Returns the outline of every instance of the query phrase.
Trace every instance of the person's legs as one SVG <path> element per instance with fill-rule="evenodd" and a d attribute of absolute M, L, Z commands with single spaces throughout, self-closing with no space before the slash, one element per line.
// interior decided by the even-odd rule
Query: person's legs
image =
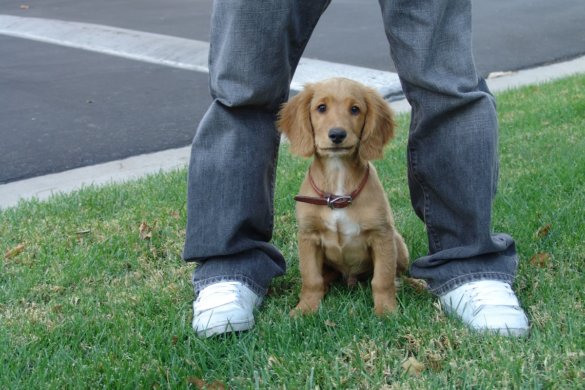
<path fill-rule="evenodd" d="M 426 280 L 432 292 L 440 296 L 472 281 L 489 280 L 511 284 L 514 278 L 518 262 L 513 239 L 505 234 L 491 234 L 492 204 L 496 189 L 498 172 L 497 144 L 498 140 L 498 126 L 494 100 L 483 79 L 477 76 L 473 59 L 471 40 L 471 5 L 469 0 L 380 0 L 386 31 L 394 61 L 406 96 L 412 106 L 411 123 L 408 147 L 408 177 L 412 204 L 417 214 L 426 224 L 430 253 L 411 264 L 411 275 Z"/>
<path fill-rule="evenodd" d="M 213 6 L 209 61 L 210 67 L 210 86 L 213 102 L 199 125 L 193 141 L 189 170 L 187 231 L 183 255 L 185 260 L 198 262 L 193 278 L 196 293 L 208 286 L 223 281 L 240 281 L 259 296 L 264 295 L 272 278 L 285 273 L 285 262 L 280 252 L 270 243 L 273 225 L 273 198 L 279 137 L 274 124 L 279 106 L 287 99 L 291 79 L 310 34 L 329 1 L 295 0 L 254 1 L 248 0 L 216 0 Z"/>

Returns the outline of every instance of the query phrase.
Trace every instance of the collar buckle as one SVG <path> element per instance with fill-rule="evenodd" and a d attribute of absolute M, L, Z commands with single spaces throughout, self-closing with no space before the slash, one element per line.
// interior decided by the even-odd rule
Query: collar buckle
<path fill-rule="evenodd" d="M 342 196 L 329 194 L 326 198 L 327 204 L 327 206 L 331 209 L 345 208 L 351 204 L 353 200 L 352 196 L 346 195 L 340 195 Z"/>

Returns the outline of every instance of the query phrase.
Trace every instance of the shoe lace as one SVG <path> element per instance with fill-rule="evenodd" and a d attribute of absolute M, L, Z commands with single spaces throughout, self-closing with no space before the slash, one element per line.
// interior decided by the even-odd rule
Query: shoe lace
<path fill-rule="evenodd" d="M 470 283 L 465 293 L 469 298 L 468 303 L 472 305 L 473 312 L 474 316 L 487 306 L 492 307 L 508 307 L 519 308 L 519 303 L 515 294 L 507 283 L 488 284 L 482 283 Z"/>
<path fill-rule="evenodd" d="M 228 304 L 236 304 L 240 306 L 242 305 L 241 293 L 239 288 L 239 284 L 235 282 L 225 282 L 208 286 L 200 291 L 195 304 L 198 311 L 203 311 L 213 309 Z"/>

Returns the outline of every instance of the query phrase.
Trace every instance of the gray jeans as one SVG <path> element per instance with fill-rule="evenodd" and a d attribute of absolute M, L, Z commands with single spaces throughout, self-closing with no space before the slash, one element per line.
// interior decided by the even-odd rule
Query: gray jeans
<path fill-rule="evenodd" d="M 264 294 L 271 280 L 285 272 L 285 262 L 281 253 L 270 243 L 273 227 L 273 198 L 279 138 L 274 125 L 277 109 L 288 97 L 290 81 L 307 42 L 320 16 L 329 4 L 329 0 L 215 0 L 213 9 L 210 48 L 210 89 L 214 100 L 199 126 L 193 141 L 189 171 L 187 231 L 183 256 L 185 260 L 198 262 L 193 277 L 195 291 L 220 280 L 240 280 L 260 294 Z M 429 243 L 429 253 L 412 263 L 410 271 L 413 277 L 425 279 L 435 294 L 441 294 L 471 280 L 492 279 L 512 282 L 517 268 L 517 259 L 514 242 L 509 235 L 491 233 L 491 215 L 498 174 L 497 145 L 498 127 L 494 100 L 483 80 L 476 75 L 471 46 L 471 6 L 469 0 L 380 0 L 385 29 L 392 55 L 406 96 L 412 106 L 411 122 L 408 146 L 408 181 L 413 208 L 426 225 Z"/>

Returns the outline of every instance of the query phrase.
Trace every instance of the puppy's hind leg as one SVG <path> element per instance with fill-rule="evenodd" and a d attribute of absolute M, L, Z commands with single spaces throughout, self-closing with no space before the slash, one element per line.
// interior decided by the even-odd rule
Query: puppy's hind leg
<path fill-rule="evenodd" d="M 300 314 L 309 314 L 317 311 L 321 301 L 324 296 L 331 281 L 331 275 L 327 274 L 327 279 L 323 273 L 324 255 L 322 249 L 309 239 L 305 239 L 300 234 L 298 246 L 299 252 L 299 263 L 302 281 L 302 285 L 299 304 L 290 312 L 291 317 Z"/>

